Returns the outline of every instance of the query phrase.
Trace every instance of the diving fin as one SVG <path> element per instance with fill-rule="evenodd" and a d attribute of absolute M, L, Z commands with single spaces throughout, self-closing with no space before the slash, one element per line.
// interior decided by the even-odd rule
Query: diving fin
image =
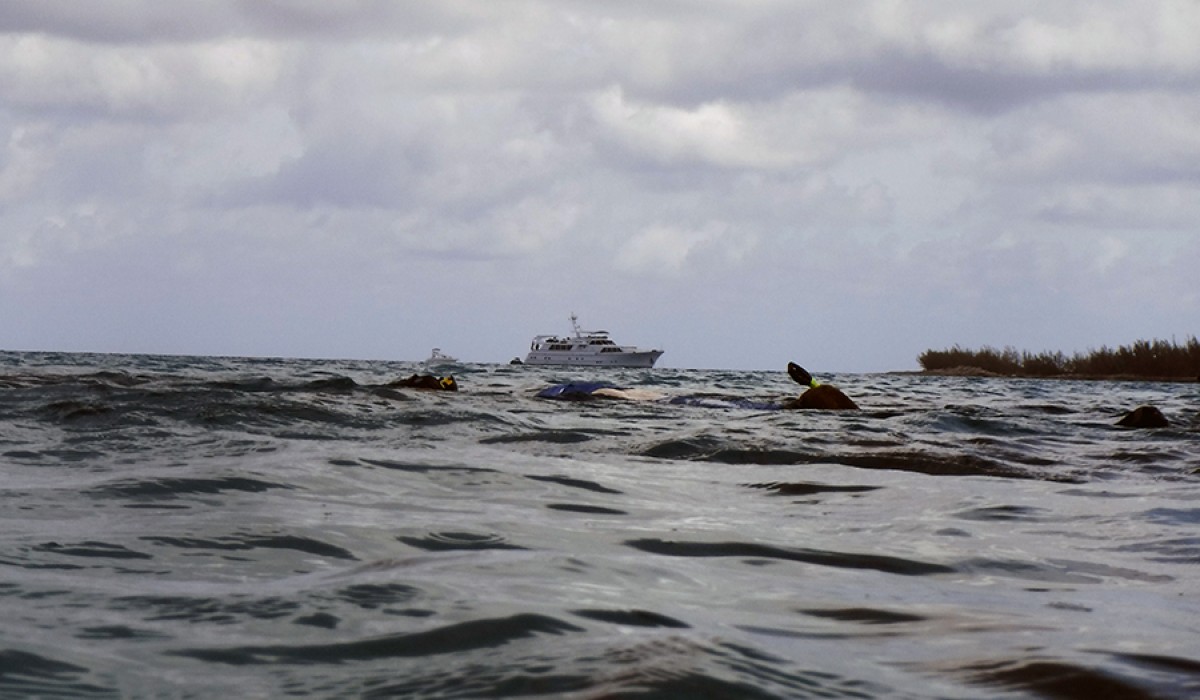
<path fill-rule="evenodd" d="M 788 373 L 793 380 L 802 385 L 808 387 L 814 387 L 820 385 L 814 379 L 808 371 L 793 362 L 789 362 L 787 369 Z"/>

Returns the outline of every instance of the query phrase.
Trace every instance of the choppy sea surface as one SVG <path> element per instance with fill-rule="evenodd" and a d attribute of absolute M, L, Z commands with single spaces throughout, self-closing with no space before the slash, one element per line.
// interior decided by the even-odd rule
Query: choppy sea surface
<path fill-rule="evenodd" d="M 557 382 L 599 380 L 676 395 L 772 402 L 799 392 L 784 371 L 602 370 L 469 365 L 454 367 L 459 393 L 396 389 L 387 383 L 421 370 L 410 363 L 25 353 L 0 352 L 0 697 L 83 698 L 392 698 L 1192 698 L 1200 693 L 1200 385 L 931 377 L 899 374 L 815 375 L 855 398 L 862 411 L 828 413 L 615 401 L 563 402 L 535 398 L 536 391 Z M 1168 429 L 1133 430 L 1114 427 L 1121 414 L 1141 404 L 1155 404 L 1173 423 Z"/>

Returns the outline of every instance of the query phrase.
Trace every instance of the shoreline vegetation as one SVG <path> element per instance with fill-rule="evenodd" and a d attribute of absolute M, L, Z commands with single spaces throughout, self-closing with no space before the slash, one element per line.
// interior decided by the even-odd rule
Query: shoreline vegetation
<path fill-rule="evenodd" d="M 1002 350 L 987 346 L 977 350 L 965 349 L 957 345 L 944 350 L 927 350 L 917 357 L 921 375 L 962 376 L 1157 381 L 1200 381 L 1200 342 L 1193 335 L 1182 344 L 1171 341 L 1155 340 L 1151 341 L 1139 340 L 1130 345 L 1113 349 L 1106 347 L 1068 356 L 1061 352 L 1032 353 L 1005 346 Z"/>

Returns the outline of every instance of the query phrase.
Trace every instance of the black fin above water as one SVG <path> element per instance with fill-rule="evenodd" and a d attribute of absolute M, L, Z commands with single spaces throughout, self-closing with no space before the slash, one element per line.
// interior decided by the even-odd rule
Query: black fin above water
<path fill-rule="evenodd" d="M 794 362 L 789 362 L 787 368 L 789 376 L 795 381 L 800 384 L 807 387 L 812 386 L 813 378 L 809 372 Z"/>

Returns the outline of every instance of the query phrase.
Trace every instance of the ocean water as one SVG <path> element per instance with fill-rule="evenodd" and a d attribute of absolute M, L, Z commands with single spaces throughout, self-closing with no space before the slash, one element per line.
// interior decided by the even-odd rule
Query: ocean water
<path fill-rule="evenodd" d="M 420 367 L 403 363 L 23 353 L 0 353 L 0 698 L 389 698 L 1192 698 L 1200 691 L 1200 385 L 863 375 L 816 375 L 853 396 L 864 410 L 840 414 L 616 401 L 564 402 L 534 398 L 535 391 L 559 381 L 599 380 L 678 395 L 770 402 L 799 392 L 783 371 L 585 370 L 478 365 L 457 366 L 458 394 L 387 387 Z M 1173 421 L 1171 428 L 1134 431 L 1113 426 L 1124 411 L 1148 402 Z"/>

